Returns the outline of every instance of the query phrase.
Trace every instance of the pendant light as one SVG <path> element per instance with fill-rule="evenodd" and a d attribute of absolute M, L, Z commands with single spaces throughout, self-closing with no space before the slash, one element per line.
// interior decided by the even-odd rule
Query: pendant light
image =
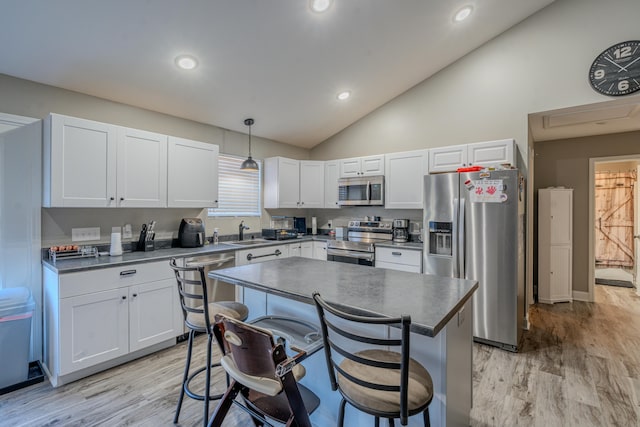
<path fill-rule="evenodd" d="M 244 119 L 244 124 L 249 127 L 249 152 L 248 157 L 242 164 L 240 169 L 250 171 L 258 171 L 259 169 L 258 165 L 256 161 L 252 159 L 251 152 L 251 127 L 254 123 L 254 119 L 250 118 Z"/>

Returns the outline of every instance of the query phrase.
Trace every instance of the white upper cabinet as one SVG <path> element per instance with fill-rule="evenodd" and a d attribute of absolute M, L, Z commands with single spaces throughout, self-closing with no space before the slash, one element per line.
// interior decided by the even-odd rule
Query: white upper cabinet
<path fill-rule="evenodd" d="M 515 143 L 514 139 L 506 139 L 501 140 L 467 144 L 468 161 L 470 166 L 493 166 L 505 164 L 516 166 L 515 149 Z"/>
<path fill-rule="evenodd" d="M 429 169 L 430 173 L 439 172 L 447 172 L 456 171 L 459 167 L 476 166 L 483 166 L 487 167 L 505 164 L 516 166 L 516 156 L 515 141 L 511 139 L 500 140 L 433 148 L 429 152 Z"/>
<path fill-rule="evenodd" d="M 166 207 L 167 136 L 83 119 L 54 114 L 45 119 L 43 207 Z"/>
<path fill-rule="evenodd" d="M 335 161 L 328 161 L 324 162 L 325 169 L 324 176 L 324 207 L 335 209 L 340 208 L 338 201 L 338 190 L 339 168 L 339 163 L 336 159 Z"/>
<path fill-rule="evenodd" d="M 178 207 L 213 208 L 218 207 L 218 163 L 219 149 L 218 145 L 174 137 L 169 137 L 168 144 L 168 187 L 167 191 L 168 207 Z"/>
<path fill-rule="evenodd" d="M 384 175 L 385 157 L 384 155 L 375 155 L 371 156 L 343 159 L 339 160 L 340 168 L 340 178 L 379 175 Z"/>
<path fill-rule="evenodd" d="M 429 150 L 417 150 L 413 151 L 387 154 L 385 157 L 385 208 L 390 209 L 423 209 L 424 177 L 428 172 L 428 168 Z"/>
<path fill-rule="evenodd" d="M 455 146 L 440 147 L 429 149 L 429 169 L 430 173 L 456 171 L 458 168 L 466 166 L 468 162 L 467 157 L 467 145 L 453 145 Z"/>
<path fill-rule="evenodd" d="M 322 208 L 324 204 L 324 161 L 302 161 L 280 157 L 264 159 L 264 208 Z"/>
<path fill-rule="evenodd" d="M 324 208 L 324 176 L 325 170 L 323 161 L 300 161 L 300 203 L 299 207 L 304 208 Z"/>
<path fill-rule="evenodd" d="M 117 162 L 117 207 L 167 207 L 167 136 L 150 132 L 130 128 L 118 127 Z"/>
<path fill-rule="evenodd" d="M 43 158 L 44 172 L 43 207 L 109 207 L 116 206 L 116 170 L 117 126 L 55 114 L 51 115 L 45 119 L 44 130 L 44 154 Z"/>
<path fill-rule="evenodd" d="M 300 174 L 299 161 L 282 157 L 264 158 L 264 208 L 297 208 L 299 205 L 300 181 Z"/>

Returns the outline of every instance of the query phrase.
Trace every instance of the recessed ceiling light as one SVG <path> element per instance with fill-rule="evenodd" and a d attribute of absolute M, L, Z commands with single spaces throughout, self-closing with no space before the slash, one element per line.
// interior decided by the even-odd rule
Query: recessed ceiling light
<path fill-rule="evenodd" d="M 337 99 L 341 101 L 347 100 L 351 95 L 351 92 L 349 91 L 342 91 L 344 92 L 341 92 L 337 95 Z"/>
<path fill-rule="evenodd" d="M 191 70 L 197 67 L 198 66 L 198 62 L 196 58 L 192 56 L 188 55 L 181 55 L 177 57 L 176 56 L 175 61 L 176 65 L 180 68 L 186 70 Z"/>
<path fill-rule="evenodd" d="M 311 9 L 315 12 L 321 13 L 327 11 L 330 7 L 332 3 L 332 0 L 310 0 L 310 5 Z"/>
<path fill-rule="evenodd" d="M 464 7 L 457 12 L 454 17 L 454 21 L 457 22 L 461 22 L 468 18 L 471 14 L 473 9 L 472 6 L 469 5 Z"/>

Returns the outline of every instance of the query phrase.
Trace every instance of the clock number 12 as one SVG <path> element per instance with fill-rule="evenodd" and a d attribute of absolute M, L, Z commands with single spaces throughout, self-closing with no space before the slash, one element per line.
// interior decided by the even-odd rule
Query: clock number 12
<path fill-rule="evenodd" d="M 632 50 L 630 46 L 626 46 L 624 47 L 618 48 L 614 50 L 613 54 L 616 58 L 617 59 L 624 58 L 632 55 Z"/>

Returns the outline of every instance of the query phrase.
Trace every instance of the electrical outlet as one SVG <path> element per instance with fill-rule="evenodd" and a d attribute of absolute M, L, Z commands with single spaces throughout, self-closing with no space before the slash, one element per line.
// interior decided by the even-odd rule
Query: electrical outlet
<path fill-rule="evenodd" d="M 100 227 L 89 227 L 87 228 L 72 228 L 72 242 L 83 241 L 87 241 L 100 240 Z"/>

